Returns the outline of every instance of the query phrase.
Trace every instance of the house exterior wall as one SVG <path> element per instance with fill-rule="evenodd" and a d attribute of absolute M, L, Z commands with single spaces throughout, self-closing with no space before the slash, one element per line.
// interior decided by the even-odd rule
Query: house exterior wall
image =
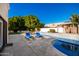
<path fill-rule="evenodd" d="M 64 26 L 65 32 L 66 33 L 70 33 L 77 34 L 77 27 L 73 26 L 75 27 L 71 26 L 67 26 L 67 24 L 65 28 Z M 79 32 L 79 27 L 78 29 L 78 34 Z"/>
<path fill-rule="evenodd" d="M 55 32 L 62 33 L 70 33 L 77 34 L 77 27 L 74 26 L 74 28 L 71 23 L 61 23 L 57 24 L 53 24 L 52 26 L 52 23 L 50 27 L 50 24 L 45 25 L 53 29 L 55 28 L 57 28 L 55 30 L 57 31 Z M 43 32 L 47 32 L 51 29 L 46 28 L 44 29 L 43 27 L 41 30 L 42 32 L 45 31 Z M 79 32 L 79 27 L 78 29 L 78 34 Z M 56 26 L 55 27 L 55 25 L 56 25 Z"/>
<path fill-rule="evenodd" d="M 57 33 L 57 28 L 42 28 L 41 27 L 40 32 L 47 32 L 51 30 L 49 29 L 54 29 Z"/>
<path fill-rule="evenodd" d="M 5 44 L 3 45 L 7 44 L 8 40 L 9 42 L 8 37 L 8 17 L 9 5 L 8 3 L 0 3 L 0 18 L 2 19 L 3 23 L 3 39 Z"/>
<path fill-rule="evenodd" d="M 51 30 L 49 29 L 53 29 L 57 32 L 60 33 L 64 33 L 64 28 L 62 27 L 58 27 L 56 28 L 42 28 L 41 27 L 40 32 L 49 32 Z"/>
<path fill-rule="evenodd" d="M 9 4 L 7 3 L 0 3 L 0 14 L 4 19 L 4 20 L 8 22 L 8 16 Z"/>
<path fill-rule="evenodd" d="M 65 32 L 63 27 L 57 27 L 58 30 L 56 31 L 59 33 L 64 33 Z"/>

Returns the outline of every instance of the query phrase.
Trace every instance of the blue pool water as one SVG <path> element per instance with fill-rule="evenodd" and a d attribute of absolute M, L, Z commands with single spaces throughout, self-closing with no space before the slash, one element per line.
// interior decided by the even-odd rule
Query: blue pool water
<path fill-rule="evenodd" d="M 79 56 L 79 45 L 78 44 L 70 43 L 72 42 L 67 42 L 60 40 L 56 39 L 53 43 L 52 41 L 52 45 L 57 49 L 63 53 L 69 56 Z M 71 45 L 75 47 L 73 48 L 71 48 Z"/>

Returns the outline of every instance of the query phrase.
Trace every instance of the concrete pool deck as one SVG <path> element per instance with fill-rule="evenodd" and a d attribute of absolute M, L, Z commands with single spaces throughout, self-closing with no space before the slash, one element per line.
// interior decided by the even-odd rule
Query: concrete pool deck
<path fill-rule="evenodd" d="M 7 47 L 6 47 L 2 53 L 2 55 L 15 56 L 61 56 L 65 54 L 63 54 L 57 50 L 53 47 L 51 46 L 52 44 L 51 43 L 54 39 L 54 37 L 59 36 L 63 37 L 60 35 L 66 35 L 68 34 L 63 34 L 59 35 L 61 34 L 53 33 L 42 33 L 45 38 L 46 39 L 36 38 L 36 39 L 31 42 L 33 43 L 31 43 L 25 40 L 27 39 L 24 38 L 24 34 L 21 34 L 9 35 L 9 42 L 13 42 L 13 46 Z"/>
<path fill-rule="evenodd" d="M 37 39 L 33 41 L 31 42 L 33 43 L 28 44 L 28 43 L 24 37 L 23 35 L 17 34 L 15 35 L 9 35 L 9 42 L 13 42 L 13 46 L 7 47 L 6 47 L 2 53 L 2 55 L 3 55 L 7 56 L 5 55 L 12 56 L 58 56 L 58 55 L 53 49 L 51 46 L 51 41 L 54 39 L 49 37 L 50 36 L 47 37 L 46 35 L 46 39 L 42 40 L 43 39 Z"/>

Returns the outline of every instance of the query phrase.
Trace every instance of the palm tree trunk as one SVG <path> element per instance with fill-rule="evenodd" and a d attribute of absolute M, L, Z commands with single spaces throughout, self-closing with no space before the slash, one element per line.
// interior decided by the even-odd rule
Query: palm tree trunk
<path fill-rule="evenodd" d="M 77 26 L 77 35 L 78 33 L 78 24 Z"/>
<path fill-rule="evenodd" d="M 78 25 L 76 25 L 76 27 L 77 29 L 76 29 L 76 32 L 78 34 Z M 73 24 L 73 28 L 75 28 L 75 25 Z M 74 29 L 75 30 L 75 29 Z M 74 31 L 73 32 L 74 32 Z"/>
<path fill-rule="evenodd" d="M 74 25 L 73 23 L 73 30 L 75 26 Z M 74 34 L 74 29 L 73 32 Z"/>

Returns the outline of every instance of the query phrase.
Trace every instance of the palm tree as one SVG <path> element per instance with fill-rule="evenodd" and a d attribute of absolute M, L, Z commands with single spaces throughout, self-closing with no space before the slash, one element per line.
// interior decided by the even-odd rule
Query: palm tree
<path fill-rule="evenodd" d="M 77 32 L 78 34 L 78 30 L 79 20 L 79 15 L 75 14 L 71 16 L 70 20 L 74 28 L 75 25 L 77 28 Z"/>

